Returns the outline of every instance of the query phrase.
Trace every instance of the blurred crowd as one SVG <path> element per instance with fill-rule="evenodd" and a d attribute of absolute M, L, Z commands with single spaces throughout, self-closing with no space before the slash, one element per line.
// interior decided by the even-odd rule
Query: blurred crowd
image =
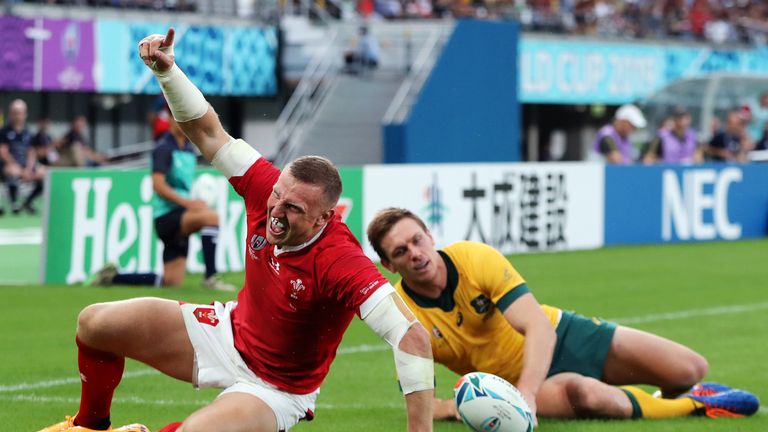
<path fill-rule="evenodd" d="M 37 119 L 36 127 L 32 128 L 28 123 L 27 105 L 21 98 L 10 102 L 4 124 L 0 131 L 0 181 L 4 186 L 5 191 L 0 191 L 0 196 L 7 192 L 7 200 L 0 200 L 0 217 L 6 212 L 3 201 L 7 201 L 11 212 L 17 214 L 23 211 L 32 214 L 37 213 L 32 203 L 43 192 L 43 183 L 47 169 L 52 166 L 65 167 L 85 167 L 98 166 L 107 162 L 106 157 L 95 151 L 89 142 L 86 132 L 87 128 L 86 116 L 80 115 L 75 116 L 65 134 L 54 138 L 49 131 L 50 121 L 46 118 Z"/>
<path fill-rule="evenodd" d="M 197 11 L 197 0 L 2 0 L 2 3 L 8 4 L 17 3 L 32 3 L 82 6 L 105 7 L 123 8 L 153 10 L 186 11 Z"/>
<path fill-rule="evenodd" d="M 518 20 L 525 30 L 625 38 L 677 38 L 689 40 L 706 40 L 716 43 L 741 42 L 765 42 L 768 26 L 768 3 L 743 0 L 359 0 L 358 9 L 365 15 L 374 14 L 388 19 L 409 18 L 439 18 L 447 16 L 489 18 L 505 18 Z"/>
<path fill-rule="evenodd" d="M 764 92 L 753 102 L 732 109 L 726 112 L 723 118 L 714 117 L 711 124 L 710 139 L 703 139 L 695 129 L 691 127 L 692 115 L 685 107 L 679 106 L 673 108 L 648 142 L 638 148 L 631 140 L 634 131 L 647 127 L 647 122 L 641 110 L 637 106 L 629 104 L 620 107 L 616 112 L 612 121 L 599 130 L 592 146 L 593 154 L 609 163 L 618 164 L 644 163 L 649 164 L 655 163 L 686 164 L 709 162 L 748 162 L 753 151 L 768 151 L 768 92 Z"/>

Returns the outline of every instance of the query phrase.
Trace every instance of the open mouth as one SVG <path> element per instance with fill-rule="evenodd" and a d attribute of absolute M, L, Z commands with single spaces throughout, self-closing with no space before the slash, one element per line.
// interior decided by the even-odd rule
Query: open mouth
<path fill-rule="evenodd" d="M 286 230 L 285 223 L 277 218 L 273 217 L 270 217 L 269 230 L 273 236 L 278 237 L 284 234 Z"/>
<path fill-rule="evenodd" d="M 426 260 L 422 263 L 420 263 L 415 266 L 414 265 L 414 270 L 417 271 L 422 271 L 425 269 L 426 269 L 430 262 L 429 260 Z"/>

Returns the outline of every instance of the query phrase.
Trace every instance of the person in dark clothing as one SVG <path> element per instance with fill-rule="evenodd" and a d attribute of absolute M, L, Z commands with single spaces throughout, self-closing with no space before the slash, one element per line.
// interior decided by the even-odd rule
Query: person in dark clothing
<path fill-rule="evenodd" d="M 46 171 L 44 166 L 38 163 L 34 150 L 31 145 L 32 135 L 26 126 L 27 114 L 27 105 L 22 99 L 16 99 L 10 103 L 8 114 L 8 122 L 0 131 L 0 171 L 5 179 L 12 211 L 15 215 L 23 210 L 33 214 L 37 212 L 32 206 L 33 200 L 41 194 L 43 189 L 43 181 Z M 19 202 L 19 188 L 22 181 L 33 182 L 34 188 L 21 204 Z"/>

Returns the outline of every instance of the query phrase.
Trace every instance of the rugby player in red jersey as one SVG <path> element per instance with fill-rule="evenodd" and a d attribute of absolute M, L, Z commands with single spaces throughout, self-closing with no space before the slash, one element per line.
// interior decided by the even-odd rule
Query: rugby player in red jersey
<path fill-rule="evenodd" d="M 80 408 L 77 415 L 42 431 L 76 431 L 111 430 L 109 417 L 112 395 L 122 376 L 125 357 L 139 360 L 166 374 L 199 387 L 216 387 L 225 389 L 213 402 L 190 415 L 184 422 L 162 429 L 189 432 L 285 431 L 303 419 L 312 419 L 316 398 L 345 330 L 356 314 L 393 347 L 397 373 L 405 395 L 409 431 L 431 431 L 434 376 L 429 335 L 368 258 L 334 209 L 341 192 L 339 172 L 327 159 L 312 156 L 296 159 L 281 172 L 249 145 L 228 135 L 202 94 L 174 63 L 173 46 L 174 30 L 170 29 L 166 35 L 150 35 L 139 43 L 140 56 L 156 75 L 172 112 L 187 136 L 225 176 L 245 201 L 247 224 L 246 279 L 236 302 L 196 305 L 155 298 L 145 298 L 90 305 L 80 313 L 77 332 L 78 360 L 82 384 Z M 145 426 L 134 424 L 113 431 L 147 431 Z"/>

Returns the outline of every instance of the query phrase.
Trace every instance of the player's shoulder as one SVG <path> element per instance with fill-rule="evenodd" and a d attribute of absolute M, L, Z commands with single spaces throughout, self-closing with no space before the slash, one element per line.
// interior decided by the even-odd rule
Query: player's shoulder
<path fill-rule="evenodd" d="M 491 246 L 484 243 L 472 241 L 460 241 L 447 246 L 443 250 L 459 270 L 460 273 L 465 272 L 471 272 L 474 270 L 486 269 L 493 267 L 507 265 L 508 261 L 500 252 Z"/>
<path fill-rule="evenodd" d="M 484 243 L 474 241 L 464 240 L 455 242 L 445 247 L 443 250 L 450 255 L 454 255 L 469 258 L 475 257 L 479 254 L 497 253 L 496 249 Z"/>
<path fill-rule="evenodd" d="M 346 225 L 339 219 L 333 218 L 325 228 L 323 233 L 315 245 L 313 245 L 313 254 L 317 264 L 320 268 L 338 264 L 347 264 L 353 259 L 357 265 L 361 262 L 356 259 L 370 260 L 365 254 L 359 242 Z"/>

